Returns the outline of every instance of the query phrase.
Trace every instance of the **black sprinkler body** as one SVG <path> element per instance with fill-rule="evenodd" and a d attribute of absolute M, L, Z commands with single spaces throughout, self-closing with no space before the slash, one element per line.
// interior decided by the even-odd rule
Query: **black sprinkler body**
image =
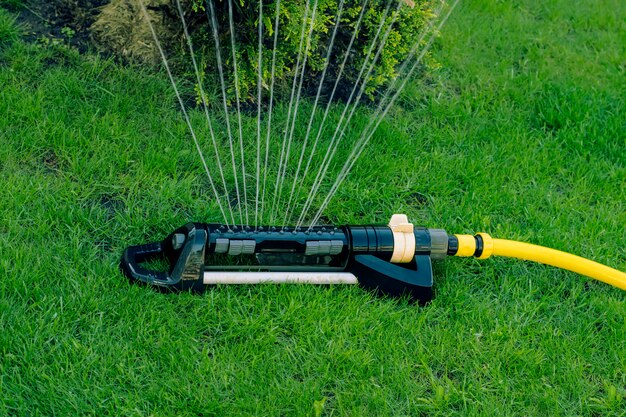
<path fill-rule="evenodd" d="M 158 287 L 186 291 L 202 291 L 211 284 L 282 282 L 322 284 L 345 283 L 357 283 L 378 293 L 394 296 L 405 295 L 423 304 L 432 299 L 433 276 L 430 259 L 446 257 L 448 237 L 444 231 L 437 229 L 414 228 L 403 215 L 395 215 L 388 226 L 319 226 L 302 228 L 265 226 L 261 227 L 229 226 L 218 224 L 189 223 L 177 229 L 160 242 L 128 247 L 124 252 L 121 261 L 121 269 L 129 279 Z M 160 272 L 145 268 L 142 263 L 163 259 L 169 264 L 167 271 Z"/>

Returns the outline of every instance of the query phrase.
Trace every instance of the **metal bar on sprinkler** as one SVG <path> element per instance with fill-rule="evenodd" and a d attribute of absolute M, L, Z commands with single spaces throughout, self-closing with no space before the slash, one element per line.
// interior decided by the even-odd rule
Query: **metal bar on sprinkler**
<path fill-rule="evenodd" d="M 358 280 L 354 274 L 347 272 L 235 272 L 214 271 L 210 272 L 204 272 L 203 281 L 204 285 L 225 284 L 260 284 L 267 283 L 278 284 L 282 283 L 291 284 L 313 284 L 318 285 L 341 284 L 357 284 Z"/>

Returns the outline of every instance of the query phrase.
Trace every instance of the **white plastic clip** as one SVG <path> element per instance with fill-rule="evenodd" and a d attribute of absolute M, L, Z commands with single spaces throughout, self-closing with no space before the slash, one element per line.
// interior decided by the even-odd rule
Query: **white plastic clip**
<path fill-rule="evenodd" d="M 394 248 L 391 260 L 392 263 L 407 263 L 412 261 L 415 255 L 415 249 L 416 245 L 413 224 L 408 221 L 408 217 L 403 214 L 394 214 L 391 218 L 388 225 L 393 232 L 394 242 Z"/>

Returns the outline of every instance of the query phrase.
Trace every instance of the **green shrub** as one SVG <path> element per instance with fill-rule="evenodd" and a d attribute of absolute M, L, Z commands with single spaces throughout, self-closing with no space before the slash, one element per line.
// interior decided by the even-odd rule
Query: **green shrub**
<path fill-rule="evenodd" d="M 434 0 L 418 0 L 411 6 L 404 2 L 400 8 L 398 17 L 389 34 L 386 44 L 369 78 L 365 92 L 370 99 L 396 75 L 399 66 L 406 57 L 433 15 Z M 233 16 L 236 38 L 236 55 L 241 99 L 254 101 L 257 93 L 258 61 L 258 28 L 259 14 L 258 3 L 247 0 L 233 0 Z M 296 66 L 303 20 L 306 14 L 307 0 L 281 0 L 280 8 L 275 74 L 277 88 L 290 88 Z M 344 70 L 336 97 L 345 99 L 349 95 L 361 69 L 368 51 L 388 6 L 387 22 L 379 35 L 379 39 L 383 36 L 397 7 L 397 2 L 386 0 L 370 0 L 364 13 L 361 25 Z M 325 62 L 329 40 L 333 32 L 339 5 L 338 0 L 318 0 L 306 63 L 305 94 L 315 94 Z M 363 0 L 345 0 L 325 81 L 326 96 L 330 93 L 362 9 Z M 204 76 L 216 75 L 214 42 L 203 0 L 192 0 L 188 18 L 196 50 L 201 52 Z M 263 0 L 263 40 L 262 71 L 264 95 L 268 93 L 271 82 L 271 71 L 276 1 Z M 228 15 L 228 0 L 217 0 L 215 4 L 219 29 L 221 52 L 230 98 L 234 97 L 233 63 L 230 46 L 230 35 Z M 306 25 L 310 25 L 314 0 L 311 0 Z M 433 61 L 428 57 L 425 62 L 432 67 Z"/>

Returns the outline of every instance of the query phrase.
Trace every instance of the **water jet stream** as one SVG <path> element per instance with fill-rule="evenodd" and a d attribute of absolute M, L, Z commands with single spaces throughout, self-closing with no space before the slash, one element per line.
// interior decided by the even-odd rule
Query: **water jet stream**
<path fill-rule="evenodd" d="M 389 111 L 404 88 L 406 84 L 421 62 L 424 56 L 436 38 L 438 32 L 444 25 L 459 1 L 455 1 L 441 20 L 435 31 L 434 30 L 429 39 L 407 74 L 402 81 L 400 86 L 389 101 L 384 104 L 385 108 L 380 117 L 372 118 L 370 122 L 362 132 L 366 132 L 373 125 L 372 129 L 358 140 L 337 178 L 321 205 L 312 221 L 312 225 L 319 220 L 323 212 L 334 195 L 347 176 L 367 144 L 374 134 L 376 130 Z"/>
<path fill-rule="evenodd" d="M 389 3 L 365 58 L 364 62 L 339 121 L 336 127 L 329 146 L 329 150 L 326 154 L 316 177 L 311 191 L 296 225 L 298 227 L 302 226 L 305 216 L 313 201 L 331 164 L 333 158 L 337 150 L 344 133 L 354 114 L 367 85 L 372 71 L 385 45 L 389 35 L 398 16 L 400 8 L 403 4 L 403 0 L 397 0 L 397 5 L 389 25 L 382 38 L 374 56 L 368 66 L 368 62 L 376 44 L 381 31 L 385 24 L 387 15 L 390 9 L 391 3 Z M 361 84 L 347 120 L 345 116 L 360 82 Z M 364 78 L 363 75 L 365 68 L 369 68 L 368 69 Z"/>
<path fill-rule="evenodd" d="M 307 1 L 305 13 L 303 18 L 297 59 L 294 74 L 288 113 L 287 118 L 287 127 L 285 131 L 275 187 L 274 200 L 273 198 L 271 221 L 273 224 L 275 218 L 274 214 L 279 204 L 282 192 L 282 185 L 289 159 L 291 144 L 300 98 L 308 51 L 310 44 L 310 35 L 313 29 L 315 20 L 315 14 L 317 9 L 318 1 L 314 0 L 314 4 L 309 31 L 309 35 L 305 42 L 305 29 L 310 7 L 310 1 Z M 303 44 L 305 45 L 304 57 L 301 63 Z M 296 85 L 298 85 L 297 94 L 296 93 Z"/>
<path fill-rule="evenodd" d="M 344 4 L 344 0 L 341 0 L 335 20 L 335 24 L 327 50 L 324 67 L 317 91 L 313 107 L 309 120 L 297 167 L 286 208 L 283 221 L 283 225 L 288 224 L 289 215 L 292 201 L 306 149 L 314 118 L 320 96 L 331 57 L 331 54 L 333 50 L 334 42 L 340 23 Z"/>
<path fill-rule="evenodd" d="M 269 151 L 271 131 L 272 114 L 274 98 L 275 71 L 276 65 L 276 58 L 277 42 L 279 30 L 279 21 L 281 0 L 277 0 L 276 5 L 274 24 L 274 31 L 271 73 L 270 94 L 267 126 L 265 146 L 265 152 L 263 176 L 263 181 L 260 210 L 263 217 L 266 192 L 267 175 L 268 169 Z"/>
<path fill-rule="evenodd" d="M 179 103 L 186 123 L 190 131 L 197 151 L 201 160 L 204 169 L 207 175 L 211 187 L 215 195 L 218 206 L 226 224 L 228 225 L 228 219 L 222 205 L 220 197 L 205 159 L 187 111 L 186 111 L 184 103 L 178 89 L 163 49 L 158 39 L 158 37 L 142 0 L 139 0 L 139 4 L 143 17 L 148 24 L 156 46 L 159 51 L 163 63 Z"/>
<path fill-rule="evenodd" d="M 176 0 L 177 8 L 189 50 L 194 69 L 204 111 L 214 150 L 218 168 L 226 196 L 226 201 L 228 201 L 228 188 L 225 179 L 213 127 L 209 116 L 208 107 L 206 101 L 206 97 L 197 64 L 191 38 L 189 34 L 186 22 L 180 0 Z M 229 203 L 228 206 L 231 217 L 231 223 L 235 225 L 234 214 L 232 208 Z"/>
<path fill-rule="evenodd" d="M 226 88 L 220 49 L 217 20 L 213 0 L 206 0 L 210 14 L 209 21 L 212 22 L 212 29 L 215 45 L 215 51 L 217 64 L 217 68 L 219 73 L 220 83 L 222 94 L 222 101 L 225 117 L 227 131 L 228 135 L 231 158 L 237 201 L 241 223 L 244 224 L 241 203 L 241 199 L 239 187 L 238 174 L 235 158 L 235 153 L 228 109 Z"/>
<path fill-rule="evenodd" d="M 232 54 L 234 82 L 237 114 L 241 162 L 243 189 L 243 202 L 245 214 L 245 220 L 246 224 L 249 224 L 247 197 L 246 172 L 245 168 L 244 153 L 243 137 L 241 113 L 239 81 L 237 67 L 237 62 L 235 40 L 235 31 L 233 17 L 232 0 L 228 0 L 228 11 L 230 30 L 231 50 Z"/>

